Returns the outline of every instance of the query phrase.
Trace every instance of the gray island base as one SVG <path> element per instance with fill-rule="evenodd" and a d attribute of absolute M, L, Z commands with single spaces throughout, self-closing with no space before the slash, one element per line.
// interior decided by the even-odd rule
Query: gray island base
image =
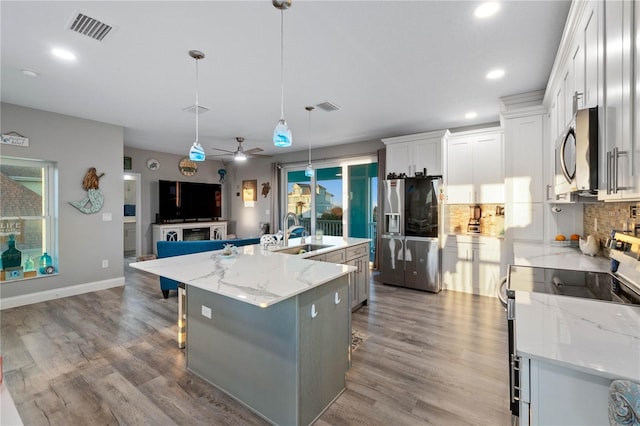
<path fill-rule="evenodd" d="M 187 368 L 242 403 L 267 420 L 277 425 L 307 425 L 315 421 L 344 390 L 346 385 L 345 375 L 349 367 L 351 334 L 349 276 L 345 275 L 264 308 L 240 301 L 187 284 Z M 210 308 L 210 315 L 205 315 Z"/>

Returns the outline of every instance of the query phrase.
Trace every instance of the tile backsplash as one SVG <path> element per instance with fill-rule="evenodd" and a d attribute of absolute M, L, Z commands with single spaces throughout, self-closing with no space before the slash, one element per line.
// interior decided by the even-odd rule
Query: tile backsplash
<path fill-rule="evenodd" d="M 640 226 L 640 217 L 636 218 L 630 218 L 630 208 L 640 206 L 640 202 L 627 202 L 619 203 L 607 203 L 585 204 L 583 215 L 583 236 L 592 234 L 597 235 L 602 246 L 609 236 L 611 230 L 624 230 L 626 229 L 633 230 L 636 223 Z M 597 232 L 595 229 L 595 222 L 597 219 Z"/>
<path fill-rule="evenodd" d="M 454 234 L 467 232 L 467 226 L 472 213 L 471 210 L 474 205 L 455 205 L 447 205 L 447 215 L 448 223 L 446 224 L 445 232 Z M 480 222 L 481 226 L 481 233 L 489 235 L 503 235 L 504 231 L 504 215 L 496 216 L 497 207 L 504 208 L 504 205 L 488 204 L 481 204 L 482 218 Z"/>

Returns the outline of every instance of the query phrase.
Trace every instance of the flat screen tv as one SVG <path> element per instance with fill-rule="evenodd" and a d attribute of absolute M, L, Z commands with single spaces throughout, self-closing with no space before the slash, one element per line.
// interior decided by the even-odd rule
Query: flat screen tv
<path fill-rule="evenodd" d="M 217 219 L 221 217 L 221 185 L 208 183 L 187 182 L 159 180 L 159 204 L 158 223 L 181 222 L 212 220 Z"/>

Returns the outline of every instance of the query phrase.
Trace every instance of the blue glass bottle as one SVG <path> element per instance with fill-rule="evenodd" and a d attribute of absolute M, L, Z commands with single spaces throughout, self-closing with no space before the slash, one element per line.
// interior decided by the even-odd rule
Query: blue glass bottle
<path fill-rule="evenodd" d="M 13 267 L 17 267 L 21 266 L 22 259 L 21 258 L 21 252 L 15 246 L 16 241 L 14 235 L 10 235 L 8 242 L 8 249 L 2 252 L 1 256 L 3 269 L 5 269 Z"/>
<path fill-rule="evenodd" d="M 47 274 L 52 272 L 49 268 L 53 266 L 52 259 L 45 251 L 44 254 L 40 257 L 39 264 L 39 272 L 42 274 Z"/>

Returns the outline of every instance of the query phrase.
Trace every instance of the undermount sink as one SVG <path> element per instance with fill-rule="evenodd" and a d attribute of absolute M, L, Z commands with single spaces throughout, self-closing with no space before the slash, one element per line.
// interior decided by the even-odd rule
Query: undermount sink
<path fill-rule="evenodd" d="M 304 245 L 299 245 L 276 250 L 276 252 L 280 253 L 289 254 L 301 254 L 325 248 L 332 247 L 331 245 L 311 244 L 302 244 Z"/>

